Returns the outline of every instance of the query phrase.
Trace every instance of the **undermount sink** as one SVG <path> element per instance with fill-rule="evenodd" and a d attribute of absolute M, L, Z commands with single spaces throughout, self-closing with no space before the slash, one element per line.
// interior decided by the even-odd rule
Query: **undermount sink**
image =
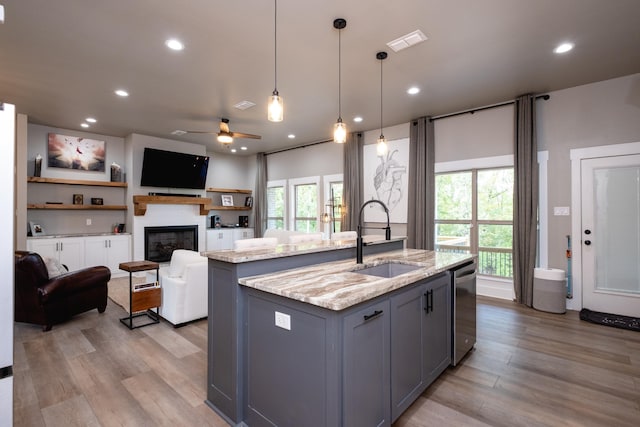
<path fill-rule="evenodd" d="M 422 268 L 421 266 L 412 265 L 399 263 L 387 263 L 374 266 L 351 271 L 354 273 L 362 274 L 380 277 L 385 278 L 392 278 L 402 274 L 406 273 Z"/>

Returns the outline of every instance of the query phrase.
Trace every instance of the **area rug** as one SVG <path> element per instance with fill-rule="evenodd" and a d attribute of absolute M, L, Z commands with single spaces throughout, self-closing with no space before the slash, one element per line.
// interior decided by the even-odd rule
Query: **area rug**
<path fill-rule="evenodd" d="M 631 330 L 640 332 L 640 318 L 598 312 L 587 309 L 582 309 L 580 312 L 580 319 L 583 320 L 607 326 Z"/>
<path fill-rule="evenodd" d="M 129 277 L 128 275 L 124 277 L 112 278 L 108 283 L 108 297 L 115 303 L 124 309 L 129 314 Z M 145 282 L 145 277 L 133 277 L 132 282 L 137 284 Z"/>

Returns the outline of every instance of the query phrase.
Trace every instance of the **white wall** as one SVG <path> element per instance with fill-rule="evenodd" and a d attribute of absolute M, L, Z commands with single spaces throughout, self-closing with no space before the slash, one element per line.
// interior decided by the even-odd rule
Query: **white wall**
<path fill-rule="evenodd" d="M 331 175 L 343 172 L 343 145 L 328 142 L 307 147 L 295 149 L 267 155 L 267 172 L 269 181 L 314 176 Z"/>

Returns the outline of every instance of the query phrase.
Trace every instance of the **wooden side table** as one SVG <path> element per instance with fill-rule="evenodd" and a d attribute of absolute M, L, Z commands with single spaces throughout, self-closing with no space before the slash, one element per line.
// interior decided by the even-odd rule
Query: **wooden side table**
<path fill-rule="evenodd" d="M 159 323 L 159 318 L 158 309 L 161 305 L 161 289 L 159 283 L 159 263 L 150 261 L 132 261 L 118 264 L 120 269 L 129 272 L 129 316 L 120 319 L 121 322 L 130 329 L 133 329 L 153 324 Z M 147 283 L 134 286 L 132 280 L 132 274 L 136 272 L 152 270 L 156 270 L 156 283 Z M 148 317 L 150 321 L 140 324 L 134 325 L 133 319 L 142 316 Z M 155 307 L 157 311 L 150 310 Z"/>

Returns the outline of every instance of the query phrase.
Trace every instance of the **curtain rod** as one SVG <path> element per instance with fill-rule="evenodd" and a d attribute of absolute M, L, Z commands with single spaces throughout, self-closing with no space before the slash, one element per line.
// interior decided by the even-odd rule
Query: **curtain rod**
<path fill-rule="evenodd" d="M 331 142 L 334 140 L 321 140 L 323 141 L 319 141 L 301 145 L 297 146 L 274 151 L 266 152 L 265 155 L 268 155 L 280 153 L 297 149 L 300 149 L 325 143 Z"/>
<path fill-rule="evenodd" d="M 512 99 L 512 101 L 508 101 L 496 104 L 486 106 L 457 112 L 433 117 L 429 119 L 431 122 L 437 120 L 465 114 L 474 114 L 475 112 L 490 109 L 513 104 L 517 101 Z M 535 97 L 536 100 L 541 99 L 546 100 L 550 99 L 550 94 L 545 94 L 543 95 L 539 95 Z"/>

